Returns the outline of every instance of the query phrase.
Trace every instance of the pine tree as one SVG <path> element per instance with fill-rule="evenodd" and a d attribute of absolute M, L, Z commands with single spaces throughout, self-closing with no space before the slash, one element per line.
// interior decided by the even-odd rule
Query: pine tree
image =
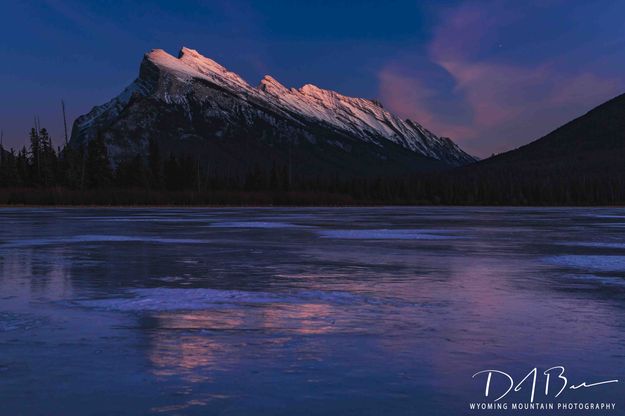
<path fill-rule="evenodd" d="M 39 134 L 39 130 L 35 128 L 32 128 L 30 134 L 30 179 L 32 183 L 36 185 L 40 184 L 41 174 L 41 165 L 40 161 L 41 157 L 41 146 Z"/>
<path fill-rule="evenodd" d="M 138 154 L 133 158 L 128 160 L 124 160 L 119 163 L 115 172 L 115 182 L 117 186 L 125 188 L 147 188 L 149 182 L 148 177 L 148 173 L 145 168 L 143 158 Z"/>
<path fill-rule="evenodd" d="M 173 154 L 170 154 L 169 159 L 165 162 L 163 170 L 164 172 L 164 176 L 165 186 L 167 190 L 176 190 L 181 188 L 181 183 L 179 178 L 180 174 L 180 169 L 179 162 Z"/>
<path fill-rule="evenodd" d="M 40 183 L 44 186 L 51 186 L 56 185 L 57 155 L 52 145 L 51 139 L 46 129 L 42 128 L 39 133 L 39 149 L 40 153 L 39 157 L 40 169 L 39 168 Z"/>
<path fill-rule="evenodd" d="M 151 186 L 156 189 L 160 189 L 162 186 L 162 171 L 161 158 L 158 144 L 155 139 L 149 139 L 149 150 L 148 159 L 150 174 L 151 181 Z"/>
<path fill-rule="evenodd" d="M 89 142 L 87 149 L 85 172 L 86 185 L 91 188 L 104 188 L 111 185 L 113 177 L 112 170 L 109 162 L 107 149 L 103 135 L 99 132 L 94 139 Z"/>

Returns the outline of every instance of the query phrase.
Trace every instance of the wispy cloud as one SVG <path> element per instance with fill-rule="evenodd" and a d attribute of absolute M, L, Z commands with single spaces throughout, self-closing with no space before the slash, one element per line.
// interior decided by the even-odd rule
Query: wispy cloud
<path fill-rule="evenodd" d="M 389 66 L 382 69 L 378 75 L 380 86 L 380 98 L 387 107 L 403 117 L 414 119 L 438 134 L 450 137 L 471 137 L 474 131 L 467 125 L 445 119 L 431 107 L 431 103 L 439 94 L 436 90 L 428 86 L 426 81 L 417 76 L 410 76 L 399 68 Z"/>
<path fill-rule="evenodd" d="M 470 118 L 464 121 L 450 121 L 432 108 L 432 99 L 442 94 L 429 87 L 429 80 L 420 76 L 405 76 L 410 71 L 400 62 L 391 62 L 379 72 L 380 95 L 389 108 L 419 121 L 439 134 L 450 136 L 471 151 L 483 156 L 513 148 L 528 142 L 582 112 L 617 94 L 623 85 L 621 78 L 599 76 L 582 67 L 565 71 L 557 65 L 556 58 L 532 64 L 517 63 L 512 60 L 497 59 L 495 54 L 484 53 L 486 49 L 496 47 L 497 32 L 522 16 L 495 3 L 489 8 L 482 3 L 467 3 L 441 14 L 440 23 L 433 32 L 433 36 L 427 47 L 427 58 L 452 77 L 455 93 L 470 109 Z"/>

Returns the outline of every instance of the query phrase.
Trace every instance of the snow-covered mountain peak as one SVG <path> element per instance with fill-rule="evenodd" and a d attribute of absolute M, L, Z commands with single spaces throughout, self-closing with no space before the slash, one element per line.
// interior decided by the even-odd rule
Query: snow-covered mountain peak
<path fill-rule="evenodd" d="M 438 137 L 417 123 L 399 118 L 382 107 L 378 102 L 368 99 L 346 96 L 334 91 L 324 89 L 312 84 L 306 84 L 299 89 L 286 87 L 268 74 L 263 78 L 257 88 L 252 87 L 240 77 L 214 61 L 189 48 L 182 48 L 179 60 L 161 51 L 157 55 L 157 60 L 178 74 L 186 72 L 185 78 L 203 78 L 228 89 L 235 94 L 256 99 L 274 108 L 285 110 L 289 113 L 298 115 L 321 122 L 370 142 L 379 143 L 380 139 L 396 143 L 415 152 L 437 159 L 446 159 L 456 163 L 464 163 L 472 160 L 471 156 L 467 155 L 452 142 Z"/>
<path fill-rule="evenodd" d="M 208 59 L 199 53 L 197 50 L 189 48 L 182 46 L 180 50 L 178 55 L 178 59 L 180 59 L 184 56 L 190 57 L 198 59 Z"/>
<path fill-rule="evenodd" d="M 157 65 L 162 67 L 174 69 L 174 67 L 177 63 L 178 59 L 174 57 L 162 49 L 152 49 L 151 51 L 145 54 L 145 59 L 150 61 Z M 179 68 L 180 70 L 185 69 L 183 68 Z"/>
<path fill-rule="evenodd" d="M 288 89 L 274 78 L 269 75 L 265 75 L 257 88 L 270 94 L 284 94 L 288 92 Z"/>
<path fill-rule="evenodd" d="M 211 59 L 203 56 L 195 50 L 188 48 L 182 47 L 177 58 L 173 56 L 161 49 L 154 49 L 146 55 L 146 58 L 166 72 L 172 73 L 182 80 L 190 80 L 194 78 L 204 79 L 217 84 L 231 88 L 247 90 L 253 89 L 243 78 Z"/>
<path fill-rule="evenodd" d="M 228 70 L 223 66 L 211 59 L 203 56 L 195 50 L 184 47 L 179 51 L 179 60 L 190 67 L 204 74 L 209 75 L 214 74 L 229 78 L 241 80 L 241 78 L 235 73 Z"/>
<path fill-rule="evenodd" d="M 221 117 L 227 117 L 218 106 L 234 99 L 241 108 L 248 108 L 249 112 L 243 115 L 245 120 L 252 120 L 258 111 L 268 111 L 280 120 L 300 126 L 316 126 L 381 147 L 388 141 L 416 153 L 454 165 L 468 163 L 474 160 L 449 140 L 438 137 L 416 122 L 400 119 L 373 100 L 346 96 L 334 91 L 323 89 L 310 83 L 298 88 L 288 88 L 269 75 L 264 76 L 257 87 L 250 86 L 243 78 L 211 59 L 190 48 L 182 47 L 177 58 L 161 49 L 155 49 L 146 54 L 141 69 L 139 78 L 121 94 L 106 104 L 97 107 L 77 121 L 76 126 L 82 131 L 86 131 L 96 124 L 103 124 L 118 117 L 133 95 L 157 97 L 168 104 L 182 104 L 185 111 L 190 112 L 189 102 L 194 100 L 214 106 L 208 114 L 217 114 Z M 233 114 L 241 115 L 239 107 L 232 107 L 238 109 Z"/>
<path fill-rule="evenodd" d="M 335 91 L 323 89 L 313 84 L 306 84 L 298 90 L 302 95 L 319 103 L 327 107 L 335 108 L 342 107 L 346 105 L 355 106 L 365 109 L 369 107 L 376 107 L 375 111 L 379 111 L 383 108 L 379 104 L 367 99 L 346 96 Z"/>
<path fill-rule="evenodd" d="M 313 84 L 306 84 L 299 89 L 303 94 L 314 96 L 325 95 L 330 95 L 331 91 L 322 89 Z"/>

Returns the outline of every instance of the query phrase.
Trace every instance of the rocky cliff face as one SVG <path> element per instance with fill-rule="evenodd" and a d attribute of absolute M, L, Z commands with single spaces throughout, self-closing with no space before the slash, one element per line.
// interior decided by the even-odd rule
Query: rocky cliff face
<path fill-rule="evenodd" d="M 73 127 L 71 143 L 78 146 L 101 134 L 105 138 L 111 157 L 116 161 L 147 152 L 148 140 L 156 140 L 165 152 L 195 155 L 216 168 L 235 171 L 257 164 L 288 163 L 305 175 L 349 173 L 353 174 L 394 173 L 463 165 L 476 161 L 448 138 L 438 137 L 414 121 L 402 120 L 384 109 L 376 101 L 349 97 L 308 84 L 298 89 L 285 87 L 270 76 L 265 76 L 258 87 L 253 87 L 236 74 L 191 49 L 183 48 L 177 58 L 161 50 L 154 50 L 146 54 L 141 65 L 139 77 L 118 96 L 77 119 Z"/>

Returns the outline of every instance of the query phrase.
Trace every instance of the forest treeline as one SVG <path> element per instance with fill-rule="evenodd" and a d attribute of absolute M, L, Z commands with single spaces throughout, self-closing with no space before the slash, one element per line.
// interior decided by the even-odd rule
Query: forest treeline
<path fill-rule="evenodd" d="M 443 172 L 432 172 L 389 177 L 342 177 L 338 175 L 294 177 L 289 166 L 275 162 L 269 167 L 256 166 L 239 174 L 212 171 L 193 156 L 162 155 L 156 142 L 150 142 L 148 153 L 120 162 L 113 168 L 102 136 L 97 137 L 85 146 L 66 146 L 55 149 L 46 128 L 30 130 L 28 145 L 18 151 L 4 149 L 0 144 L 0 204 L 75 205 L 338 205 L 383 204 L 502 205 L 622 205 L 625 201 L 625 176 L 620 169 L 614 172 L 596 171 L 591 174 L 580 171 L 573 165 L 564 165 L 554 169 L 519 170 L 499 166 L 479 168 L 480 164 Z"/>

